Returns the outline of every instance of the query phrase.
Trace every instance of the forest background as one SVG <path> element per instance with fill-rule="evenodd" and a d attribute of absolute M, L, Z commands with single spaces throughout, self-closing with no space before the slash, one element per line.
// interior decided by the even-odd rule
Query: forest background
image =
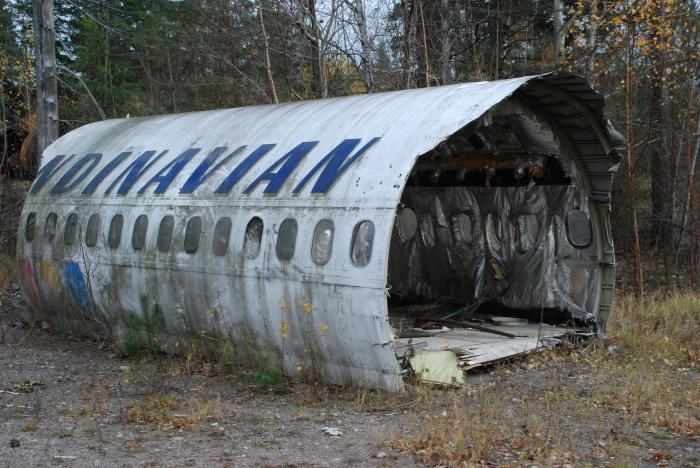
<path fill-rule="evenodd" d="M 700 143 L 700 32 L 700 11 L 696 0 L 179 0 L 14 0 L 0 0 L 0 254 L 13 255 L 23 184 L 36 174 L 37 154 L 56 136 L 98 119 L 193 111 L 509 78 L 566 69 L 586 77 L 594 88 L 605 96 L 607 117 L 626 135 L 628 147 L 614 185 L 612 226 L 620 265 L 619 285 L 641 296 L 645 289 L 694 289 L 698 279 L 697 162 Z M 46 82 L 56 76 L 55 92 Z"/>

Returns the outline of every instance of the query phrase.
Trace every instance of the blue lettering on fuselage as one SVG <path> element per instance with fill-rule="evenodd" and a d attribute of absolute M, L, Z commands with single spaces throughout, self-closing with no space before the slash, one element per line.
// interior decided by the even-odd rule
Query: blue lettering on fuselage
<path fill-rule="evenodd" d="M 35 180 L 30 189 L 31 194 L 39 192 L 54 175 L 76 155 L 71 155 L 67 160 L 65 155 L 58 155 L 46 163 L 38 172 Z"/>
<path fill-rule="evenodd" d="M 139 195 L 144 193 L 150 185 L 156 183 L 158 184 L 154 192 L 156 194 L 161 194 L 165 192 L 174 179 L 184 167 L 201 149 L 199 148 L 190 148 L 184 152 L 174 160 L 170 162 L 146 183 L 138 192 Z"/>
<path fill-rule="evenodd" d="M 112 173 L 117 166 L 123 162 L 126 158 L 132 154 L 131 152 L 122 152 L 109 162 L 88 184 L 81 192 L 83 194 L 90 195 L 94 193 L 96 189 L 108 175 Z"/>
<path fill-rule="evenodd" d="M 229 193 L 239 180 L 266 154 L 277 145 L 273 144 L 263 144 L 241 162 L 223 181 L 215 190 L 214 192 L 220 194 L 225 194 Z"/>
<path fill-rule="evenodd" d="M 161 160 L 169 151 L 146 150 L 132 160 L 132 151 L 123 151 L 108 162 L 89 181 L 80 193 L 91 196 L 105 182 L 109 183 L 103 194 L 108 196 L 116 189 L 117 195 L 127 195 L 143 176 Z M 326 194 L 350 166 L 365 154 L 381 137 L 373 137 L 352 154 L 361 142 L 359 138 L 345 139 L 318 161 L 290 191 L 295 195 L 301 193 L 311 180 L 319 174 L 311 189 L 311 194 Z M 75 156 L 59 155 L 48 162 L 38 173 L 29 193 L 37 193 L 64 168 L 69 167 L 51 187 L 48 194 L 62 194 L 71 192 L 87 179 L 103 158 L 102 153 L 89 153 L 68 166 Z M 264 194 L 273 195 L 279 193 L 302 162 L 317 145 L 319 141 L 305 141 L 298 144 L 270 164 L 250 183 L 241 191 L 245 194 L 253 193 L 262 183 Z M 221 158 L 229 149 L 226 145 L 213 148 L 190 174 L 179 189 L 179 194 L 192 194 L 206 181 L 229 163 L 245 152 L 248 146 L 240 146 Z M 136 195 L 143 195 L 154 185 L 153 195 L 165 194 L 184 168 L 201 152 L 201 148 L 188 148 L 166 163 L 140 187 Z M 271 151 L 275 148 L 277 144 L 262 144 L 240 160 L 214 189 L 215 194 L 229 194 L 242 178 L 247 174 Z M 117 168 L 127 162 L 127 166 L 116 173 Z"/>
<path fill-rule="evenodd" d="M 244 193 L 249 194 L 262 182 L 268 182 L 266 187 L 263 192 L 267 194 L 278 192 L 284 183 L 293 171 L 318 142 L 315 141 L 301 143 L 287 153 L 270 166 L 245 189 Z"/>
<path fill-rule="evenodd" d="M 64 193 L 69 191 L 76 187 L 94 168 L 101 161 L 102 154 L 98 153 L 89 153 L 72 166 L 51 189 L 50 193 Z M 80 170 L 87 165 L 87 166 L 80 175 L 77 175 Z"/>

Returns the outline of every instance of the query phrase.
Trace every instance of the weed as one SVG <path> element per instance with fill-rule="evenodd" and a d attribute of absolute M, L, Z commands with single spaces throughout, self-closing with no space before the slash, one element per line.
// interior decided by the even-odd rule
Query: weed
<path fill-rule="evenodd" d="M 280 369 L 273 365 L 272 360 L 269 355 L 263 355 L 259 361 L 259 366 L 258 370 L 254 372 L 251 379 L 251 383 L 259 386 L 274 387 L 286 385 L 287 381 Z"/>
<path fill-rule="evenodd" d="M 152 423 L 164 428 L 175 426 L 181 427 L 189 422 L 185 415 L 179 416 L 174 411 L 180 407 L 177 401 L 172 395 L 166 394 L 164 395 L 147 395 L 140 401 L 134 403 L 127 407 L 122 418 L 127 422 L 132 423 Z"/>
<path fill-rule="evenodd" d="M 158 333 L 165 331 L 165 321 L 163 313 L 158 303 L 152 303 L 146 294 L 140 297 L 141 316 L 132 310 L 128 311 L 124 314 L 124 320 L 131 334 L 120 343 L 123 353 L 128 356 L 134 356 L 139 354 L 144 351 L 148 351 L 155 354 L 161 352 L 163 348 L 158 341 Z"/>
<path fill-rule="evenodd" d="M 423 399 L 422 413 L 410 416 L 423 429 L 418 433 L 396 435 L 390 441 L 392 448 L 415 455 L 423 463 L 453 465 L 502 464 L 516 460 L 518 464 L 562 465 L 595 460 L 594 464 L 620 462 L 643 443 L 639 439 L 640 430 L 671 438 L 694 439 L 700 435 L 700 390 L 695 373 L 700 364 L 700 298 L 696 292 L 668 297 L 651 297 L 640 303 L 629 297 L 622 297 L 609 324 L 609 338 L 604 342 L 595 341 L 585 348 L 562 348 L 531 357 L 528 366 L 527 394 L 519 384 L 486 386 L 459 391 L 440 392 L 429 389 Z M 371 393 L 364 390 L 358 399 L 365 407 Z M 579 432 L 579 427 L 599 427 L 595 433 Z M 609 352 L 608 345 L 615 345 L 619 351 Z"/>
<path fill-rule="evenodd" d="M 22 425 L 21 430 L 21 431 L 26 432 L 33 432 L 37 430 L 38 429 L 38 425 L 35 421 L 31 420 Z"/>
<path fill-rule="evenodd" d="M 164 430 L 173 428 L 184 429 L 194 428 L 211 420 L 222 417 L 221 409 L 221 402 L 217 399 L 192 399 L 183 405 L 171 394 L 152 394 L 145 396 L 139 401 L 133 403 L 126 408 L 122 416 L 123 420 L 128 423 L 153 424 Z"/>
<path fill-rule="evenodd" d="M 0 254 L 0 290 L 6 290 L 10 289 L 11 284 L 16 281 L 18 277 L 17 264 L 17 260 L 14 256 L 10 256 L 2 254 Z"/>
<path fill-rule="evenodd" d="M 136 338 L 131 336 L 121 341 L 120 346 L 121 350 L 125 356 L 136 356 L 144 350 L 144 343 Z"/>
<path fill-rule="evenodd" d="M 141 445 L 139 441 L 135 440 L 124 443 L 124 447 L 125 449 L 130 452 L 135 452 L 140 450 L 141 449 Z"/>

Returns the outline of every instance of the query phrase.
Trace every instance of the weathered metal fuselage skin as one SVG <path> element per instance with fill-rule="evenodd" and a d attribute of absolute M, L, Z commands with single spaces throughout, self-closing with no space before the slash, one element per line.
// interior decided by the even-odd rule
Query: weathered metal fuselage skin
<path fill-rule="evenodd" d="M 545 88 L 525 94 L 533 82 L 567 93 L 566 86 L 586 87 L 585 82 L 570 75 L 535 77 L 279 105 L 97 122 L 67 133 L 45 151 L 41 168 L 24 206 L 18 244 L 22 291 L 36 316 L 65 332 L 100 333 L 116 340 L 141 339 L 172 350 L 195 338 L 212 346 L 233 346 L 238 356 L 254 361 L 278 361 L 289 376 L 312 376 L 327 382 L 400 390 L 402 385 L 387 317 L 386 284 L 390 241 L 396 209 L 416 159 L 505 99 L 520 92 L 533 103 L 552 98 Z M 598 138 L 576 157 L 591 204 L 599 270 L 593 313 L 604 323 L 612 300 L 611 279 L 615 270 L 609 234 L 605 232 L 613 157 L 608 142 L 599 139 L 588 118 L 579 127 Z M 351 253 L 354 231 L 362 221 L 371 221 L 374 228 L 372 251 L 366 266 L 354 264 Z M 325 219 L 333 221 L 332 253 L 326 264 L 314 263 L 311 252 L 316 224 Z M 250 259 L 242 252 L 247 225 L 256 216 L 264 224 L 259 256 Z M 291 259 L 281 259 L 277 249 L 281 223 L 293 218 L 298 226 Z M 215 225 L 222 218 L 231 218 L 232 226 L 225 255 L 214 255 Z M 158 244 L 159 223 L 168 215 L 174 219 L 171 247 L 163 251 Z M 202 218 L 196 251 L 187 248 L 186 231 L 192 217 Z M 115 214 L 124 217 L 120 243 L 109 245 L 110 226 Z M 138 217 L 146 215 L 145 243 L 138 249 L 132 235 Z M 65 243 L 66 224 L 72 214 L 77 215 L 76 241 Z M 99 214 L 97 242 L 90 247 L 88 219 Z M 602 107 L 596 100 L 591 117 L 600 127 Z M 27 236 L 28 217 L 35 219 L 35 235 Z"/>

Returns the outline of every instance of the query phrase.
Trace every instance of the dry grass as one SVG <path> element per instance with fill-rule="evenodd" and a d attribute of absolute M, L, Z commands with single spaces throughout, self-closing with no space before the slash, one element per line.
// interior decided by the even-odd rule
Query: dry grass
<path fill-rule="evenodd" d="M 156 426 L 163 430 L 175 428 L 180 429 L 188 429 L 196 427 L 221 417 L 221 402 L 216 399 L 200 399 L 192 398 L 183 404 L 171 394 L 151 394 L 144 397 L 128 406 L 121 417 L 125 422 L 141 424 L 148 423 Z"/>
<path fill-rule="evenodd" d="M 622 297 L 617 301 L 614 313 L 608 326 L 610 337 L 632 355 L 644 359 L 648 357 L 657 360 L 665 360 L 678 364 L 697 365 L 700 360 L 700 294 L 691 292 L 665 296 L 650 296 L 639 303 L 630 296 Z"/>
<path fill-rule="evenodd" d="M 26 194 L 30 188 L 31 182 L 27 181 L 19 181 L 5 178 L 0 183 L 0 254 L 14 257 L 15 249 L 17 240 L 18 224 L 20 219 L 20 215 Z"/>
<path fill-rule="evenodd" d="M 510 374 L 502 383 L 450 392 L 435 392 L 423 402 L 433 402 L 428 408 L 422 403 L 423 413 L 410 418 L 409 427 L 422 427 L 420 433 L 410 432 L 393 437 L 389 443 L 394 449 L 413 454 L 423 463 L 455 465 L 496 464 L 516 466 L 525 463 L 549 465 L 639 463 L 641 458 L 661 466 L 671 463 L 665 447 L 655 447 L 650 454 L 648 446 L 663 441 L 662 445 L 687 444 L 700 437 L 700 386 L 697 372 L 700 367 L 700 295 L 692 293 L 665 297 L 651 297 L 640 304 L 629 298 L 623 298 L 618 302 L 607 340 L 594 342 L 583 349 L 558 349 L 532 357 L 520 366 L 507 365 L 494 374 Z"/>
<path fill-rule="evenodd" d="M 18 273 L 17 268 L 17 261 L 15 257 L 10 255 L 0 254 L 0 291 L 5 291 L 10 290 L 13 282 L 17 284 Z"/>
<path fill-rule="evenodd" d="M 33 432 L 37 430 L 39 425 L 35 422 L 37 421 L 30 420 L 22 425 L 21 430 L 21 431 L 26 432 Z"/>

